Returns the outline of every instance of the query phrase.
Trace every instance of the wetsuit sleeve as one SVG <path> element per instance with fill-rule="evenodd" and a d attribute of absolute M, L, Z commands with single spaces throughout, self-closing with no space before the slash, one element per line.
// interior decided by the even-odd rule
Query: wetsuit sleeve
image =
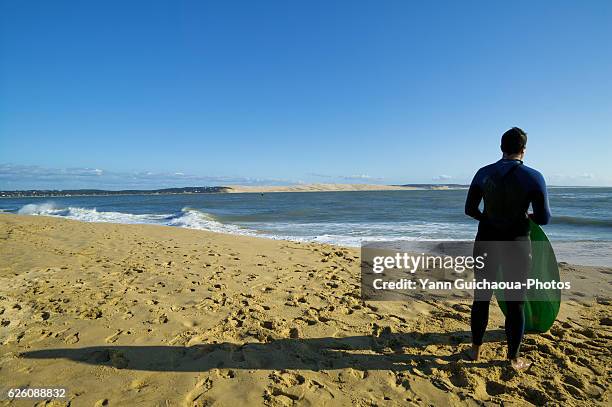
<path fill-rule="evenodd" d="M 468 192 L 465 205 L 465 214 L 479 221 L 482 219 L 483 215 L 479 208 L 480 203 L 483 197 L 483 193 L 478 181 L 479 173 L 477 173 L 474 177 L 470 186 Z"/>
<path fill-rule="evenodd" d="M 540 225 L 544 225 L 548 224 L 551 218 L 551 214 L 549 206 L 546 186 L 545 181 L 542 175 L 538 174 L 536 178 L 536 183 L 535 188 L 531 194 L 531 202 L 534 213 L 529 216 L 534 222 Z"/>

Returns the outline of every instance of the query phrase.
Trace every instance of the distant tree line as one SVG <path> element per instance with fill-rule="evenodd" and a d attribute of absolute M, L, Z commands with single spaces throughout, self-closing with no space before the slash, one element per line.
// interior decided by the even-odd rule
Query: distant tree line
<path fill-rule="evenodd" d="M 209 193 L 221 193 L 226 192 L 231 189 L 230 187 L 218 186 L 212 187 L 193 187 L 171 188 L 148 190 L 121 190 L 115 191 L 111 190 L 89 189 L 59 190 L 26 190 L 4 191 L 0 191 L 0 197 L 49 197 L 76 196 L 119 195 L 128 195 L 143 194 L 148 195 L 171 194 Z"/>

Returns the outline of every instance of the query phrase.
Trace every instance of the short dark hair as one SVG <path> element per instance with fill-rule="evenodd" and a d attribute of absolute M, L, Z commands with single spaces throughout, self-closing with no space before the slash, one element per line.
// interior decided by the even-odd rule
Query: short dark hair
<path fill-rule="evenodd" d="M 502 135 L 501 144 L 501 149 L 504 153 L 509 154 L 517 154 L 526 146 L 527 142 L 527 133 L 523 130 L 517 127 L 513 127 L 507 131 Z"/>

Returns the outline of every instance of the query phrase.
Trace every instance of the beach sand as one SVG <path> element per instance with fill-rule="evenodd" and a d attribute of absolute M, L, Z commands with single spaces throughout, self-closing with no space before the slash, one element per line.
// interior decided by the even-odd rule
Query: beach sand
<path fill-rule="evenodd" d="M 468 302 L 419 301 L 363 303 L 359 296 L 359 251 L 331 246 L 259 239 L 160 226 L 84 223 L 63 219 L 2 214 L 0 218 L 0 387 L 66 387 L 68 398 L 57 405 L 88 406 L 239 406 L 340 405 L 375 406 L 424 405 L 541 404 L 552 402 L 561 405 L 610 405 L 612 316 L 609 297 L 563 302 L 560 317 L 548 334 L 526 335 L 522 354 L 535 363 L 528 372 L 516 373 L 504 363 L 505 347 L 502 316 L 494 303 L 481 361 L 463 361 L 461 353 L 470 346 Z M 612 269 L 563 265 L 562 276 L 608 294 Z M 34 405 L 33 400 L 16 405 Z"/>
<path fill-rule="evenodd" d="M 389 191 L 426 189 L 408 186 L 381 185 L 369 184 L 343 184 L 333 183 L 329 184 L 323 183 L 316 184 L 302 184 L 283 186 L 253 186 L 235 185 L 229 186 L 226 192 L 231 193 L 259 193 L 282 192 L 319 192 L 342 191 Z"/>

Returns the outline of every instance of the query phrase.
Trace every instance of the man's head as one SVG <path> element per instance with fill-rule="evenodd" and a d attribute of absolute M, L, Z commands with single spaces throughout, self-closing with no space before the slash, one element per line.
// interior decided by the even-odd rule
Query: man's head
<path fill-rule="evenodd" d="M 526 146 L 527 142 L 527 136 L 526 132 L 521 129 L 517 127 L 513 127 L 507 131 L 502 135 L 501 144 L 501 149 L 505 158 L 513 158 L 522 160 L 525 153 Z"/>

